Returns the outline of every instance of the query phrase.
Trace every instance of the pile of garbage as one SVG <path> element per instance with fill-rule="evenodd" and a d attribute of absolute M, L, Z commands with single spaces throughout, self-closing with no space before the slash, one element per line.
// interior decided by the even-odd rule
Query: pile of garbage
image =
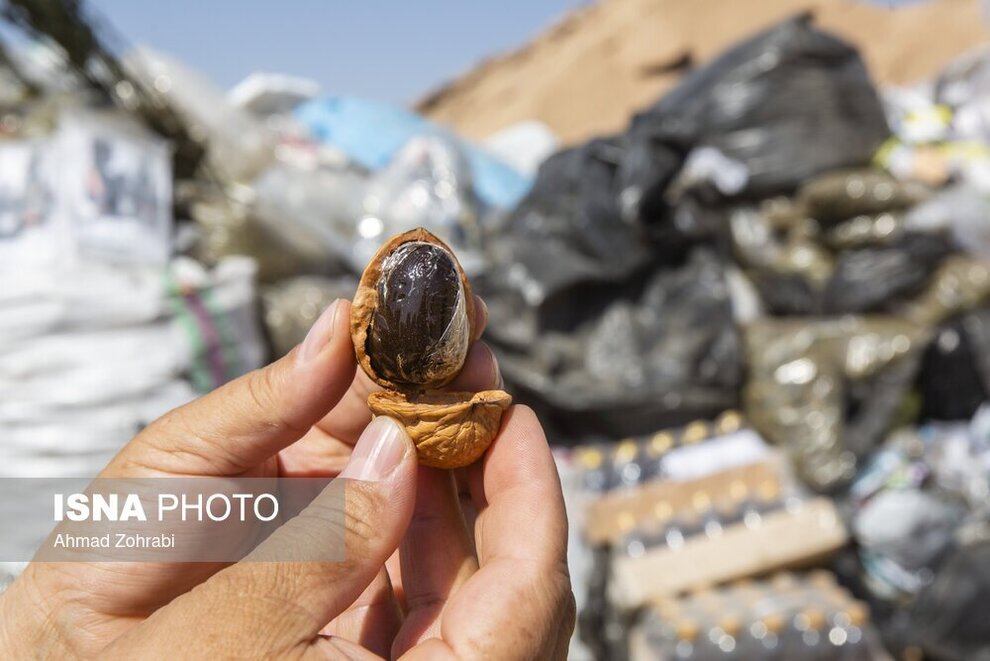
<path fill-rule="evenodd" d="M 40 41 L 4 56 L 0 161 L 0 444 L 16 458 L 1 469 L 17 475 L 90 472 L 150 418 L 292 348 L 333 298 L 351 296 L 367 260 L 388 236 L 421 225 L 451 244 L 490 308 L 487 334 L 515 400 L 536 409 L 555 447 L 572 524 L 571 565 L 580 612 L 573 658 L 880 658 L 914 652 L 951 660 L 990 653 L 979 607 L 989 596 L 990 413 L 990 53 L 976 53 L 915 88 L 877 90 L 857 50 L 817 28 L 811 15 L 795 16 L 747 40 L 692 73 L 617 133 L 561 149 L 544 125 L 526 122 L 477 145 L 409 111 L 358 98 L 321 95 L 313 83 L 285 76 L 255 75 L 226 95 L 185 65 L 146 49 L 120 54 L 79 3 L 11 1 L 5 20 Z"/>
<path fill-rule="evenodd" d="M 950 66 L 937 81 L 914 88 L 877 91 L 856 51 L 800 15 L 757 35 L 687 76 L 675 89 L 632 119 L 627 130 L 556 153 L 541 166 L 532 189 L 492 240 L 493 266 L 482 282 L 492 317 L 487 338 L 496 347 L 509 389 L 538 411 L 559 451 L 578 531 L 572 539 L 583 643 L 599 658 L 757 658 L 876 658 L 915 649 L 937 658 L 968 658 L 990 651 L 990 639 L 962 613 L 984 584 L 955 592 L 948 586 L 980 558 L 990 528 L 984 503 L 990 469 L 983 446 L 990 368 L 987 328 L 990 288 L 987 146 L 985 54 Z M 797 565 L 832 569 L 844 586 L 837 597 L 804 594 L 795 606 L 772 580 L 748 598 L 745 581 Z M 705 428 L 734 409 L 743 422 Z M 922 437 L 921 450 L 903 440 Z"/>

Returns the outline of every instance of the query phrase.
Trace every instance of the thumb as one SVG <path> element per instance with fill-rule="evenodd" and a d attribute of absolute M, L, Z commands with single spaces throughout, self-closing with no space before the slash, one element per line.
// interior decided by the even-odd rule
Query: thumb
<path fill-rule="evenodd" d="M 225 653 L 235 643 L 248 656 L 266 656 L 301 650 L 318 640 L 319 630 L 345 610 L 361 595 L 397 548 L 411 518 L 415 499 L 416 453 L 412 442 L 401 425 L 387 417 L 377 417 L 365 428 L 343 473 L 345 498 L 340 500 L 340 488 L 331 484 L 298 516 L 288 521 L 243 560 L 220 572 L 164 609 L 178 620 L 169 623 L 159 620 L 155 629 L 159 631 L 187 625 L 222 631 L 238 631 L 239 641 L 225 640 Z M 284 561 L 288 558 L 327 556 L 326 549 L 345 548 L 344 558 L 340 562 Z M 202 638 L 196 653 L 202 655 Z M 158 618 L 160 610 L 147 624 Z"/>

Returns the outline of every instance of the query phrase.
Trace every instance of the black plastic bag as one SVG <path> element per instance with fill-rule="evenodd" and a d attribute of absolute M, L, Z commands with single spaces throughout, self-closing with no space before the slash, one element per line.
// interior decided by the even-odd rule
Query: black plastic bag
<path fill-rule="evenodd" d="M 924 233 L 908 233 L 891 245 L 844 251 L 837 259 L 834 272 L 824 292 L 824 309 L 826 313 L 855 313 L 890 310 L 922 291 L 941 262 L 953 250 L 950 242 L 942 236 Z"/>
<path fill-rule="evenodd" d="M 848 44 L 814 28 L 809 14 L 785 21 L 726 52 L 717 59 L 692 74 L 654 106 L 636 117 L 628 134 L 637 142 L 649 141 L 686 152 L 693 147 L 708 146 L 745 165 L 750 174 L 744 193 L 760 197 L 793 190 L 808 178 L 831 169 L 868 164 L 876 150 L 890 134 L 878 95 L 857 52 Z"/>
<path fill-rule="evenodd" d="M 613 283 L 622 281 L 653 260 L 653 252 L 642 228 L 622 220 L 612 181 L 624 152 L 617 139 L 593 141 L 583 146 L 556 153 L 543 163 L 530 193 L 513 212 L 502 235 L 495 239 L 495 263 L 507 265 L 496 277 L 506 289 L 519 292 L 527 305 L 537 307 L 553 295 L 582 283 Z"/>
<path fill-rule="evenodd" d="M 758 196 L 794 191 L 806 178 L 832 169 L 865 165 L 889 134 L 881 105 L 857 52 L 848 45 L 813 28 L 809 16 L 788 20 L 743 43 L 689 76 L 662 100 L 636 117 L 625 133 L 558 153 L 543 164 L 532 189 L 492 242 L 493 263 L 500 265 L 478 287 L 488 301 L 492 320 L 487 337 L 497 348 L 506 381 L 519 400 L 537 407 L 545 423 L 565 441 L 645 433 L 714 414 L 737 404 L 743 364 L 720 258 L 699 244 L 717 247 L 728 232 L 719 186 L 673 185 L 686 159 L 699 148 L 708 148 L 749 172 L 745 185 L 731 195 Z M 795 308 L 801 295 L 799 281 L 782 306 Z"/>
<path fill-rule="evenodd" d="M 539 306 L 544 301 L 584 283 L 614 283 L 632 277 L 649 264 L 676 264 L 696 240 L 711 238 L 710 224 L 699 221 L 695 196 L 711 200 L 711 192 L 681 191 L 672 200 L 667 191 L 689 153 L 697 147 L 709 147 L 744 165 L 750 174 L 743 195 L 760 196 L 792 191 L 808 177 L 836 168 L 865 165 L 889 133 L 880 102 L 857 52 L 847 44 L 813 28 L 809 17 L 803 16 L 782 23 L 736 47 L 695 72 L 652 107 L 636 116 L 625 133 L 555 154 L 542 165 L 530 194 L 511 215 L 494 248 L 497 264 L 512 264 L 501 285 L 519 292 L 529 306 Z"/>
<path fill-rule="evenodd" d="M 938 329 L 924 355 L 917 385 L 921 398 L 921 417 L 925 419 L 946 420 L 961 420 L 971 418 L 976 411 L 990 396 L 990 310 L 982 309 L 962 316 Z"/>
<path fill-rule="evenodd" d="M 532 310 L 517 310 L 514 322 L 492 324 L 488 337 L 495 344 L 504 378 L 518 401 L 534 406 L 555 439 L 567 443 L 604 436 L 615 437 L 648 433 L 703 417 L 711 417 L 736 405 L 742 376 L 740 348 L 721 263 L 709 250 L 697 249 L 684 267 L 665 269 L 631 284 L 625 291 L 609 292 L 596 299 L 591 292 L 569 301 L 570 308 L 580 310 L 590 306 L 597 313 L 571 329 L 541 324 L 537 333 Z M 500 307 L 506 299 L 494 299 L 490 306 L 492 318 L 510 318 L 511 311 Z M 515 338 L 506 338 L 515 329 L 519 332 Z"/>

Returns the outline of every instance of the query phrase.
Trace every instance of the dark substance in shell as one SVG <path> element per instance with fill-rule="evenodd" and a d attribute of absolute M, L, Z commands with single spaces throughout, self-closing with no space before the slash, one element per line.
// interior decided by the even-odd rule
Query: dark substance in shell
<path fill-rule="evenodd" d="M 378 375 L 398 384 L 412 386 L 426 385 L 460 369 L 467 351 L 469 330 L 466 317 L 466 307 L 457 268 L 450 254 L 440 247 L 426 243 L 416 242 L 401 245 L 385 260 L 377 290 L 378 297 L 368 334 L 366 348 L 372 367 Z"/>

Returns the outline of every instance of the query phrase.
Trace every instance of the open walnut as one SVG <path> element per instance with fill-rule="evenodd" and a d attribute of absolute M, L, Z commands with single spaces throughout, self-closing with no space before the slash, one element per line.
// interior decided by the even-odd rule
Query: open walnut
<path fill-rule="evenodd" d="M 499 430 L 502 413 L 508 408 L 512 398 L 504 391 L 464 392 L 438 391 L 462 371 L 475 329 L 474 299 L 467 278 L 451 250 L 438 238 L 421 228 L 393 237 L 376 254 L 362 276 L 352 307 L 351 331 L 358 363 L 369 377 L 385 389 L 370 396 L 367 403 L 374 414 L 397 418 L 404 426 L 417 447 L 419 462 L 425 465 L 449 469 L 468 465 L 481 457 Z"/>

